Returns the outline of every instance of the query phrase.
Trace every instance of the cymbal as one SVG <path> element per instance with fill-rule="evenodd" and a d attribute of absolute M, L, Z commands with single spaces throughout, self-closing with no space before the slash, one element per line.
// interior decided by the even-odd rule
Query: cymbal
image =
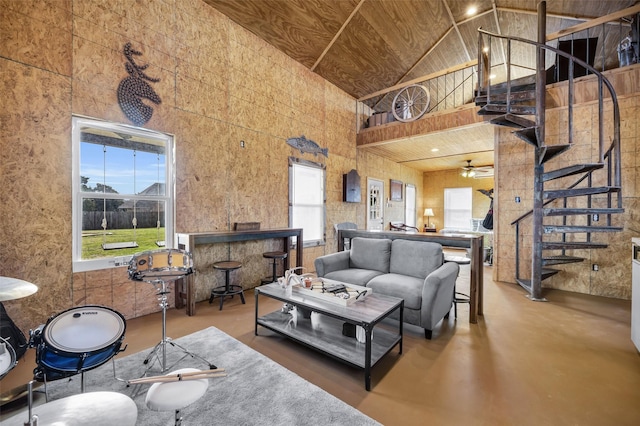
<path fill-rule="evenodd" d="M 38 291 L 38 287 L 32 283 L 14 278 L 0 276 L 0 302 L 4 301 L 17 299 L 31 295 Z"/>
<path fill-rule="evenodd" d="M 135 402 L 128 396 L 120 393 L 100 391 L 101 392 L 91 392 L 74 395 L 33 407 L 32 414 L 38 416 L 38 426 L 49 425 L 84 426 L 89 424 L 99 426 L 110 426 L 114 425 L 123 426 L 135 426 L 138 414 Z M 4 421 L 2 426 L 23 426 L 28 419 L 28 408 Z"/>
<path fill-rule="evenodd" d="M 5 391 L 0 394 L 0 408 L 3 408 L 6 404 L 10 404 L 17 401 L 22 398 L 28 396 L 28 384 L 24 384 L 16 387 L 10 390 Z M 34 382 L 32 385 L 32 390 L 35 390 L 44 385 L 44 382 Z"/>

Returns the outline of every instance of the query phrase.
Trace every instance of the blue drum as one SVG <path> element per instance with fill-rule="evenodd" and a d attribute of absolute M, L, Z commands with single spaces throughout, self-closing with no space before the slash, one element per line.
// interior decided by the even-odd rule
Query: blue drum
<path fill-rule="evenodd" d="M 67 377 L 93 369 L 105 363 L 124 349 L 120 349 L 123 341 L 126 328 L 125 319 L 121 314 L 109 308 L 95 305 L 89 305 L 80 307 L 72 308 L 50 318 L 45 325 L 32 332 L 30 346 L 36 347 L 36 360 L 37 366 L 34 370 L 34 378 L 41 381 L 54 380 Z"/>

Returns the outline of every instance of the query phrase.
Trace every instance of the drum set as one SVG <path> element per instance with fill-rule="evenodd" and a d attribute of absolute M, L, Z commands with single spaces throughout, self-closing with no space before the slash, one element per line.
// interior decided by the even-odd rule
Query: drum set
<path fill-rule="evenodd" d="M 46 391 L 46 383 L 50 380 L 55 380 L 81 374 L 81 394 L 85 394 L 84 372 L 94 369 L 113 359 L 114 356 L 126 349 L 122 347 L 126 329 L 126 322 L 122 314 L 108 307 L 96 305 L 88 305 L 69 309 L 50 317 L 46 323 L 30 331 L 28 347 L 36 350 L 36 367 L 34 371 L 34 380 L 44 382 Z M 144 363 L 147 367 L 141 377 L 147 376 L 157 359 L 159 365 L 159 372 L 164 373 L 187 356 L 201 360 L 212 369 L 216 369 L 215 365 L 188 350 L 167 337 L 166 328 L 167 296 L 168 292 L 167 283 L 193 273 L 193 261 L 190 253 L 182 250 L 172 249 L 162 249 L 137 253 L 133 256 L 128 266 L 128 275 L 130 280 L 152 283 L 156 288 L 159 304 L 162 309 L 162 338 L 145 359 Z M 25 297 L 37 292 L 37 286 L 28 282 L 8 277 L 0 277 L 0 302 Z M 16 349 L 8 339 L 0 336 L 0 380 L 17 365 Z M 183 352 L 183 356 L 170 366 L 167 365 L 167 345 Z M 29 384 L 29 414 L 31 423 L 32 380 Z M 47 410 L 52 416 L 58 410 Z"/>
<path fill-rule="evenodd" d="M 54 380 L 84 373 L 105 363 L 122 350 L 121 346 L 124 339 L 126 325 L 124 317 L 113 309 L 96 305 L 88 305 L 69 309 L 51 317 L 46 323 L 31 331 L 27 347 L 36 349 L 36 362 L 37 366 L 34 370 L 34 380 L 41 381 Z M 0 301 L 12 300 L 34 294 L 39 289 L 35 285 L 21 280 L 0 276 Z M 9 341 L 3 337 L 0 343 L 0 380 L 17 365 L 16 350 Z M 82 392 L 84 392 L 84 380 L 82 380 Z M 21 333 L 16 327 L 16 333 Z"/>

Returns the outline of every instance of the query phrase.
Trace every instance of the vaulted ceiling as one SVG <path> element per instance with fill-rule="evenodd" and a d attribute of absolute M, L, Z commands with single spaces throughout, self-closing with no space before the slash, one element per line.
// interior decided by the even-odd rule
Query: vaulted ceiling
<path fill-rule="evenodd" d="M 477 29 L 481 27 L 492 32 L 535 40 L 537 36 L 537 0 L 203 0 L 211 6 L 357 99 L 388 87 L 464 63 L 475 58 L 477 49 Z M 547 32 L 551 33 L 634 5 L 637 0 L 547 0 Z M 475 6 L 478 11 L 472 16 L 467 16 L 469 6 Z M 423 161 L 420 170 L 429 170 L 428 163 Z"/>

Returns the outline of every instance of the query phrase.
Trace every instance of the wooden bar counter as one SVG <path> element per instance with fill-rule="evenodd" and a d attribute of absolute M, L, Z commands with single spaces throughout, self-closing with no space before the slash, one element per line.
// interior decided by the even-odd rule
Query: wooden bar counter
<path fill-rule="evenodd" d="M 344 250 L 344 240 L 356 237 L 387 239 L 403 239 L 419 241 L 426 241 L 438 243 L 445 247 L 462 248 L 469 248 L 471 253 L 470 272 L 470 299 L 469 322 L 476 324 L 478 315 L 483 315 L 483 237 L 478 235 L 446 234 L 415 232 L 391 231 L 342 230 L 338 230 L 338 251 Z"/>
<path fill-rule="evenodd" d="M 302 266 L 303 262 L 303 244 L 301 244 L 303 236 L 303 232 L 302 228 L 282 228 L 278 229 L 249 230 L 245 231 L 224 231 L 189 233 L 176 233 L 178 249 L 189 251 L 193 254 L 197 245 L 227 243 L 282 238 L 284 247 L 283 251 L 287 252 L 288 256 L 284 259 L 284 266 L 285 270 L 290 268 L 291 248 L 292 250 L 291 237 L 296 237 L 296 262 L 295 266 Z M 176 281 L 176 308 L 182 308 L 182 298 L 178 289 L 181 284 L 185 287 L 184 294 L 186 301 L 186 314 L 190 316 L 195 315 L 195 295 L 193 279 L 193 274 L 183 277 L 183 283 Z"/>

